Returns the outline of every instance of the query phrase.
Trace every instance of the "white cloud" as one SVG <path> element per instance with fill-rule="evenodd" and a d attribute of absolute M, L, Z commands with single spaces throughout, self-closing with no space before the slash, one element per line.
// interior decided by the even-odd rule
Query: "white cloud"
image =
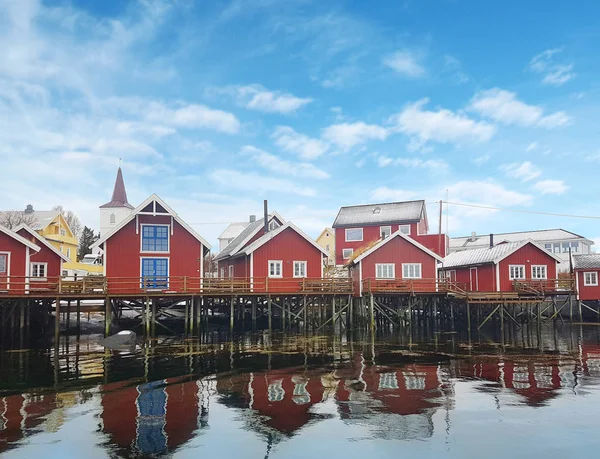
<path fill-rule="evenodd" d="M 432 159 L 424 160 L 420 158 L 391 158 L 384 155 L 380 155 L 377 160 L 379 167 L 395 166 L 399 166 L 407 168 L 417 168 L 428 169 L 434 172 L 444 172 L 448 170 L 449 166 L 445 161 L 438 159 Z"/>
<path fill-rule="evenodd" d="M 496 131 L 494 126 L 482 121 L 476 121 L 461 113 L 456 113 L 446 109 L 439 109 L 435 111 L 425 110 L 424 106 L 428 103 L 428 99 L 422 99 L 405 107 L 403 111 L 390 118 L 390 122 L 394 124 L 395 129 L 409 136 L 416 137 L 422 145 L 431 140 L 439 143 L 484 142 L 489 141 Z"/>
<path fill-rule="evenodd" d="M 380 126 L 367 124 L 363 122 L 356 122 L 352 123 L 343 123 L 331 125 L 323 130 L 322 138 L 345 151 L 349 150 L 356 146 L 364 144 L 370 140 L 385 140 L 389 134 L 388 130 Z"/>
<path fill-rule="evenodd" d="M 486 163 L 491 159 L 491 155 L 489 154 L 484 154 L 474 159 L 474 163 L 479 166 L 480 166 Z"/>
<path fill-rule="evenodd" d="M 534 184 L 532 188 L 533 189 L 543 195 L 547 194 L 558 195 L 564 194 L 569 188 L 562 180 L 543 180 Z"/>
<path fill-rule="evenodd" d="M 230 169 L 218 169 L 211 172 L 209 176 L 215 182 L 231 190 L 231 189 L 256 193 L 263 193 L 268 192 L 293 194 L 306 197 L 312 197 L 316 196 L 316 191 L 312 188 L 304 186 L 299 186 L 290 180 L 275 178 L 254 173 L 248 173 Z"/>
<path fill-rule="evenodd" d="M 562 48 L 556 48 L 547 50 L 533 57 L 529 64 L 529 69 L 544 76 L 541 83 L 557 86 L 562 85 L 574 78 L 577 75 L 573 72 L 574 64 L 562 64 L 556 63 L 554 56 L 562 51 Z"/>
<path fill-rule="evenodd" d="M 384 65 L 388 66 L 400 74 L 409 77 L 415 78 L 424 76 L 426 72 L 423 66 L 418 61 L 417 56 L 409 50 L 405 49 L 406 50 L 400 50 L 390 55 L 386 56 L 383 60 Z"/>
<path fill-rule="evenodd" d="M 228 95 L 234 98 L 238 104 L 250 110 L 254 110 L 269 113 L 291 114 L 313 101 L 313 98 L 302 98 L 280 91 L 271 91 L 258 84 L 242 86 L 230 86 L 219 88 L 210 88 L 209 93 L 223 94 Z"/>
<path fill-rule="evenodd" d="M 317 158 L 324 154 L 328 149 L 328 145 L 319 139 L 312 138 L 303 134 L 297 133 L 293 128 L 285 126 L 278 126 L 271 136 L 277 146 L 281 148 L 285 151 L 297 154 L 303 159 L 310 160 Z"/>
<path fill-rule="evenodd" d="M 526 161 L 522 163 L 514 163 L 502 165 L 500 169 L 504 171 L 507 176 L 518 179 L 524 182 L 530 181 L 540 176 L 542 171 L 534 165 L 530 161 Z"/>
<path fill-rule="evenodd" d="M 375 189 L 371 194 L 371 199 L 378 201 L 405 201 L 414 199 L 418 197 L 418 193 L 414 191 L 410 190 L 398 189 L 394 189 L 387 187 L 383 186 Z"/>
<path fill-rule="evenodd" d="M 294 162 L 286 161 L 261 149 L 251 146 L 244 146 L 241 153 L 251 156 L 256 163 L 263 168 L 277 174 L 298 177 L 317 179 L 326 179 L 330 177 L 328 173 L 318 168 L 311 163 L 301 162 Z"/>
<path fill-rule="evenodd" d="M 528 145 L 528 146 L 525 150 L 526 152 L 530 152 L 534 151 L 538 148 L 538 144 L 537 142 L 533 142 Z"/>
<path fill-rule="evenodd" d="M 550 115 L 544 116 L 544 111 L 541 107 L 524 103 L 517 98 L 515 93 L 497 88 L 493 88 L 478 93 L 473 97 L 468 107 L 469 110 L 479 113 L 482 116 L 507 125 L 517 125 L 526 127 L 533 126 L 543 127 L 548 129 L 567 125 L 572 121 L 564 112 L 557 112 Z"/>
<path fill-rule="evenodd" d="M 161 103 L 154 102 L 149 105 L 145 111 L 145 115 L 148 120 L 154 122 L 163 122 L 172 126 L 191 129 L 200 128 L 206 128 L 225 133 L 232 134 L 238 133 L 240 129 L 240 122 L 233 114 L 220 110 L 212 109 L 204 105 L 196 104 L 189 104 L 176 108 L 170 108 Z"/>

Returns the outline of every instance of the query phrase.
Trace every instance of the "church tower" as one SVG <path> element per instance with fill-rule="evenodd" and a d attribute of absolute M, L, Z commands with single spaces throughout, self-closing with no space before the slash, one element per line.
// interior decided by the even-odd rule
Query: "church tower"
<path fill-rule="evenodd" d="M 135 208 L 128 202 L 121 167 L 118 168 L 115 184 L 111 201 L 101 206 L 100 207 L 100 235 L 102 236 L 109 232 L 118 225 L 130 215 Z"/>

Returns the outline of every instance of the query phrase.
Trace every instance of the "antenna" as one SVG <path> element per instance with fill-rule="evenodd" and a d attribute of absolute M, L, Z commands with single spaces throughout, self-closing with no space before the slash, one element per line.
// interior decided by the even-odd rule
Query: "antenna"
<path fill-rule="evenodd" d="M 119 167 L 121 167 L 122 163 L 122 158 L 119 158 Z"/>

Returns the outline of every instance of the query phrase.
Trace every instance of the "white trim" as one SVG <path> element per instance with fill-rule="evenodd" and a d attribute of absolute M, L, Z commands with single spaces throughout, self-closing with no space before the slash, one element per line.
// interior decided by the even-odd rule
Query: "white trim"
<path fill-rule="evenodd" d="M 321 252 L 322 253 L 328 256 L 328 252 L 320 246 L 307 235 L 292 223 L 288 222 L 275 230 L 269 232 L 258 239 L 238 253 L 244 253 L 248 255 L 256 250 L 261 247 L 268 242 L 273 239 L 282 232 L 289 228 L 293 230 Z M 229 256 L 233 256 L 233 253 Z"/>
<path fill-rule="evenodd" d="M 38 282 L 47 281 L 48 275 L 48 263 L 46 262 L 31 262 L 29 265 L 29 277 L 30 277 L 32 281 Z M 36 265 L 44 266 L 44 276 L 34 276 L 33 271 L 33 266 Z M 39 273 L 39 267 L 38 269 L 38 275 Z"/>
<path fill-rule="evenodd" d="M 375 278 L 377 279 L 381 279 L 385 280 L 390 279 L 396 279 L 395 268 L 395 263 L 375 263 Z M 389 272 L 391 266 L 391 277 L 379 277 L 378 274 L 378 267 L 382 266 L 381 267 L 385 266 L 387 271 Z M 382 270 L 383 272 L 383 267 Z"/>
<path fill-rule="evenodd" d="M 511 281 L 518 280 L 522 280 L 526 279 L 526 273 L 525 271 L 526 265 L 522 264 L 509 264 L 508 266 L 509 276 L 509 280 Z M 520 270 L 522 270 L 523 277 L 512 277 L 511 272 L 511 268 L 520 268 Z"/>
<path fill-rule="evenodd" d="M 380 238 L 384 239 L 383 238 L 383 230 L 385 229 L 389 229 L 389 233 L 388 237 L 390 237 L 392 233 L 392 226 L 390 225 L 383 225 L 385 226 L 380 226 Z"/>
<path fill-rule="evenodd" d="M 354 250 L 353 248 L 343 248 L 342 251 L 342 259 L 344 260 L 348 260 L 352 258 Z M 346 257 L 344 256 L 344 252 L 349 250 L 350 252 L 351 250 L 350 256 Z"/>
<path fill-rule="evenodd" d="M 345 233 L 345 242 L 362 242 L 364 239 L 364 229 L 361 227 L 354 227 L 352 228 L 345 228 L 344 235 Z M 361 232 L 361 234 L 360 239 L 356 239 L 350 240 L 348 238 L 348 231 L 351 230 L 360 230 Z"/>
<path fill-rule="evenodd" d="M 107 243 L 104 243 L 103 246 L 103 255 L 102 253 L 103 261 L 103 274 L 105 278 L 107 274 Z"/>
<path fill-rule="evenodd" d="M 230 265 L 232 264 L 228 265 L 228 278 L 233 278 L 235 273 L 234 272 L 234 265 Z"/>
<path fill-rule="evenodd" d="M 254 282 L 253 278 L 254 272 L 254 266 L 253 253 L 251 253 L 250 256 L 250 284 L 251 290 L 253 293 L 254 286 Z"/>
<path fill-rule="evenodd" d="M 268 260 L 268 264 L 267 269 L 268 278 L 283 278 L 283 260 Z M 278 263 L 280 266 L 280 274 L 278 275 L 271 275 L 270 270 L 271 263 Z"/>
<path fill-rule="evenodd" d="M 7 255 L 6 266 L 6 290 L 9 291 L 10 289 L 10 278 L 11 258 L 11 252 L 5 251 L 0 251 L 0 254 L 3 254 Z M 28 265 L 26 265 L 26 275 L 27 273 L 27 269 Z"/>
<path fill-rule="evenodd" d="M 174 220 L 172 214 L 171 216 L 170 231 L 170 235 L 173 236 L 174 232 Z"/>
<path fill-rule="evenodd" d="M 142 285 L 143 281 L 143 277 L 144 277 L 142 272 L 143 262 L 144 259 L 167 259 L 167 276 L 166 288 L 146 289 L 151 291 L 155 290 L 159 291 L 168 290 L 169 288 L 171 274 L 170 265 L 170 257 L 152 256 L 140 256 L 139 270 L 140 276 L 140 288 L 145 289 Z"/>
<path fill-rule="evenodd" d="M 139 216 L 137 213 L 135 216 L 136 233 L 136 235 L 139 235 Z"/>
<path fill-rule="evenodd" d="M 402 232 L 402 234 L 407 235 L 407 236 L 411 235 L 411 225 L 409 224 L 400 224 L 399 227 L 398 231 Z M 408 227 L 408 233 L 404 233 L 404 232 L 401 231 L 403 227 Z"/>
<path fill-rule="evenodd" d="M 170 244 L 171 238 L 169 229 L 167 232 L 167 251 L 145 251 L 141 248 L 143 248 L 143 243 L 144 233 L 143 228 L 146 226 L 160 226 L 169 228 L 169 224 L 159 224 L 145 223 L 140 224 L 141 231 L 140 244 L 140 248 L 139 253 L 146 254 L 151 254 L 155 253 L 164 254 L 170 254 Z"/>
<path fill-rule="evenodd" d="M 8 236 L 14 239 L 28 247 L 29 247 L 37 252 L 38 252 L 42 249 L 41 248 L 27 239 L 21 236 L 15 232 L 1 225 L 0 226 L 0 232 L 4 233 Z"/>
<path fill-rule="evenodd" d="M 475 271 L 476 279 L 475 285 L 475 289 L 474 291 L 479 291 L 478 280 L 478 268 L 476 267 L 470 267 L 469 269 L 470 281 L 470 285 L 471 291 L 473 291 L 472 287 L 473 287 L 473 281 L 472 274 L 473 270 Z"/>
<path fill-rule="evenodd" d="M 308 264 L 306 260 L 294 260 L 292 265 L 293 267 L 293 278 L 307 278 Z M 304 266 L 304 275 L 296 275 L 296 263 L 302 263 Z"/>
<path fill-rule="evenodd" d="M 25 293 L 29 293 L 30 278 L 27 274 L 27 270 L 30 265 L 30 248 L 26 246 L 26 252 L 25 263 L 26 261 L 25 268 L 25 277 L 26 275 L 25 282 Z M 46 265 L 46 270 L 47 270 L 47 266 Z M 46 276 L 47 274 L 47 272 L 46 271 Z"/>
<path fill-rule="evenodd" d="M 374 252 L 380 248 L 384 245 L 388 243 L 396 237 L 400 237 L 411 244 L 420 249 L 437 260 L 443 263 L 444 259 L 421 244 L 413 239 L 405 235 L 398 230 L 389 237 L 385 239 L 380 241 L 368 250 L 364 252 L 354 260 L 354 263 L 357 263 Z"/>
<path fill-rule="evenodd" d="M 23 229 L 29 234 L 36 238 L 40 242 L 61 258 L 63 260 L 67 262 L 71 262 L 71 259 L 64 254 L 58 250 L 43 237 L 27 225 L 25 224 L 21 224 L 14 230 L 16 234 Z"/>
<path fill-rule="evenodd" d="M 402 263 L 402 279 L 422 279 L 423 274 L 422 269 L 422 263 Z M 405 266 L 419 266 L 419 277 L 405 276 L 404 275 L 404 270 Z"/>
<path fill-rule="evenodd" d="M 583 280 L 584 286 L 598 286 L 598 271 L 583 271 Z M 587 283 L 586 280 L 586 274 L 594 274 L 595 278 L 595 283 Z"/>
<path fill-rule="evenodd" d="M 532 265 L 530 266 L 531 270 L 531 279 L 536 280 L 547 280 L 548 278 L 548 266 L 546 265 Z M 544 277 L 535 277 L 534 274 L 536 268 L 543 268 Z"/>
<path fill-rule="evenodd" d="M 496 291 L 501 291 L 500 284 L 500 267 L 498 263 L 496 263 L 492 266 L 494 266 L 496 279 Z"/>
<path fill-rule="evenodd" d="M 579 287 L 579 273 L 576 269 L 575 272 L 576 290 L 576 297 L 578 301 L 580 297 L 579 294 L 580 290 Z"/>
<path fill-rule="evenodd" d="M 362 279 L 363 281 L 362 268 L 362 262 L 360 262 L 358 263 L 359 269 L 359 296 L 362 297 L 363 290 Z"/>

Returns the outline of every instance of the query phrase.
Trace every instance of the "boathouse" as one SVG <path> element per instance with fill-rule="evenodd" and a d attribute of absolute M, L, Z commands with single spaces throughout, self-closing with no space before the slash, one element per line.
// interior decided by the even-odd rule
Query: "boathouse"
<path fill-rule="evenodd" d="M 103 258 L 104 274 L 108 279 L 110 291 L 118 293 L 137 293 L 144 290 L 155 290 L 184 292 L 189 288 L 199 288 L 200 280 L 203 276 L 203 259 L 210 252 L 211 245 L 179 217 L 177 213 L 154 193 L 132 211 L 129 215 L 111 230 L 102 236 L 91 248 L 100 248 Z"/>
<path fill-rule="evenodd" d="M 366 293 L 391 291 L 396 292 L 437 292 L 437 264 L 444 259 L 421 244 L 398 230 L 390 236 L 380 240 L 360 254 L 349 263 L 350 273 L 353 283 L 354 294 L 359 297 Z"/>
<path fill-rule="evenodd" d="M 583 255 L 573 255 L 572 260 L 573 267 L 579 299 L 583 301 L 596 301 L 600 300 L 600 287 L 599 283 L 600 271 L 600 254 L 587 254 Z"/>
<path fill-rule="evenodd" d="M 40 252 L 41 248 L 36 244 L 3 226 L 0 225 L 0 292 L 19 293 L 29 292 L 31 257 L 35 253 Z M 41 279 L 45 279 L 48 274 L 44 271 L 31 272 L 31 276 Z M 41 265 L 39 268 L 44 269 Z"/>
<path fill-rule="evenodd" d="M 460 288 L 472 292 L 515 292 L 519 286 L 531 285 L 535 284 L 543 290 L 556 290 L 556 282 L 560 258 L 556 255 L 549 252 L 532 240 L 522 241 L 523 242 L 503 243 L 484 248 L 455 252 L 444 258 L 443 263 L 440 269 L 446 279 Z"/>

